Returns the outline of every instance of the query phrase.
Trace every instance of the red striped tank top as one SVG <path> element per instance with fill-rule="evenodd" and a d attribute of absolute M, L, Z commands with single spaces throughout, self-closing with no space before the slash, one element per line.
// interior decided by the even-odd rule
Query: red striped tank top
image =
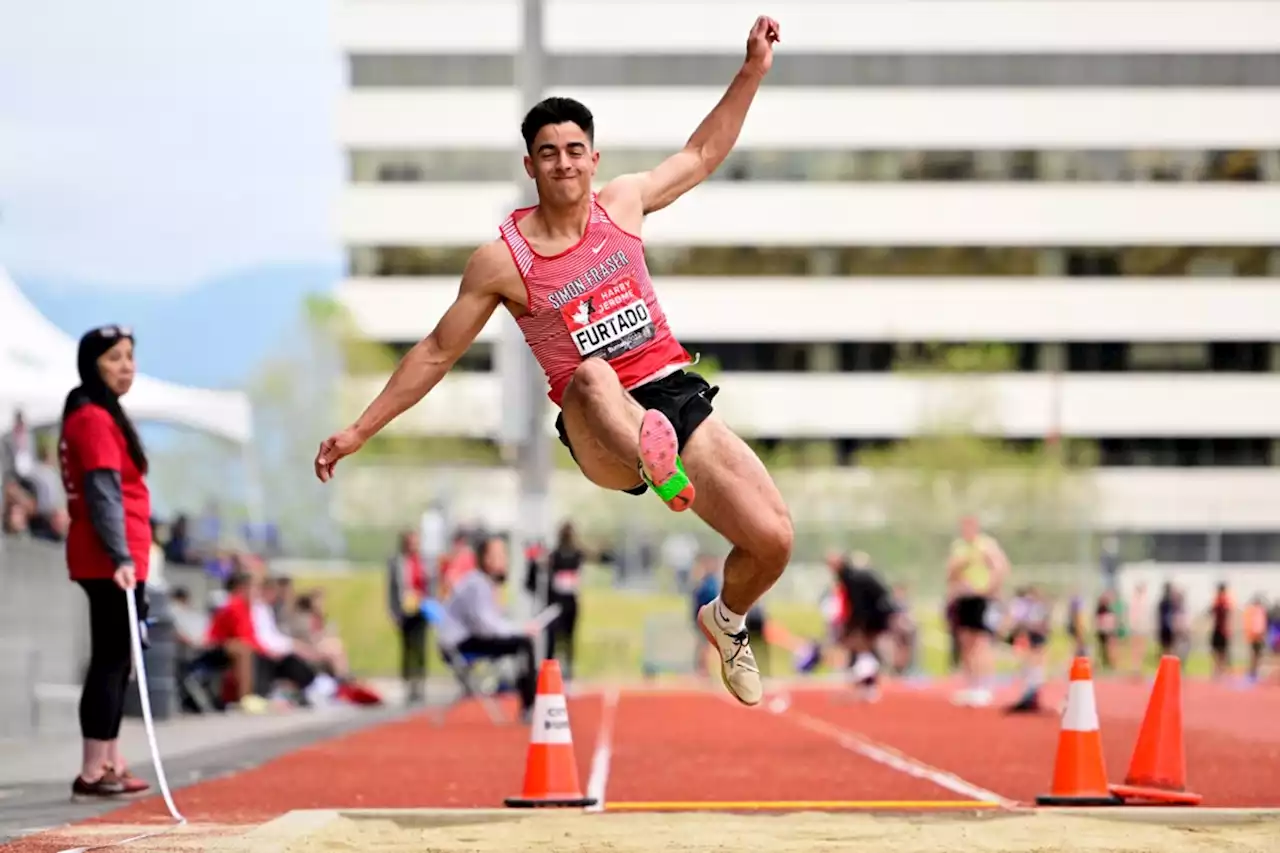
<path fill-rule="evenodd" d="M 519 232 L 518 223 L 537 207 L 516 209 L 500 226 L 501 236 L 511 252 L 526 288 L 528 313 L 516 320 L 526 341 L 549 380 L 549 397 L 558 407 L 577 366 L 588 357 L 604 358 L 617 374 L 624 388 L 631 390 L 694 361 L 674 337 L 654 291 L 645 260 L 642 240 L 615 225 L 593 193 L 589 222 L 580 243 L 554 256 L 538 255 Z"/>

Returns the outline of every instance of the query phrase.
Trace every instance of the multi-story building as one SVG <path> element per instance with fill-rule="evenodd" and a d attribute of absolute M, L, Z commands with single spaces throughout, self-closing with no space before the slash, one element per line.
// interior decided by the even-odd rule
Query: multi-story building
<path fill-rule="evenodd" d="M 936 412 L 942 381 L 893 370 L 926 343 L 1007 343 L 1013 358 L 1007 371 L 978 379 L 988 402 L 976 428 L 1018 443 L 1059 435 L 1097 443 L 1106 527 L 1160 534 L 1158 552 L 1172 559 L 1280 560 L 1280 66 L 1280 4 L 1263 0 L 1060 0 L 787 1 L 780 10 L 784 39 L 735 152 L 710 181 L 646 223 L 648 261 L 673 328 L 689 349 L 717 362 L 724 387 L 717 407 L 740 433 L 759 440 L 830 439 L 842 462 L 856 462 L 857 450 L 917 434 Z M 350 263 L 340 294 L 364 336 L 405 349 L 429 330 L 452 299 L 465 258 L 517 203 L 520 102 L 514 74 L 520 29 L 518 0 L 429 3 L 410 0 L 348 0 L 338 6 L 338 37 L 351 67 L 338 130 L 350 167 L 338 222 Z M 579 97 L 596 113 L 601 179 L 651 166 L 679 147 L 716 101 L 738 65 L 756 5 L 728 0 L 545 0 L 549 91 Z M 493 350 L 505 318 L 495 318 L 456 373 L 394 427 L 404 433 L 492 440 L 503 418 Z M 386 376 L 356 376 L 351 381 L 371 395 Z"/>

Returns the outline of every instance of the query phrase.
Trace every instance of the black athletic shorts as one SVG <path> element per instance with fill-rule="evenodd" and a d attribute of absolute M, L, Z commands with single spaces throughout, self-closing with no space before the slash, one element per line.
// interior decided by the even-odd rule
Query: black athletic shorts
<path fill-rule="evenodd" d="M 638 387 L 628 393 L 645 409 L 655 409 L 663 413 L 673 425 L 677 436 L 679 450 L 683 451 L 688 439 L 694 432 L 713 412 L 712 402 L 720 387 L 710 385 L 703 377 L 691 371 L 677 370 L 671 374 Z M 556 419 L 556 427 L 560 440 L 573 456 L 573 449 L 565 429 L 562 412 Z M 643 484 L 627 490 L 628 494 L 643 495 L 649 487 Z"/>
<path fill-rule="evenodd" d="M 896 607 L 889 590 L 872 575 L 865 572 L 855 572 L 851 581 L 846 586 L 846 592 L 849 598 L 849 611 L 844 627 L 846 636 L 855 632 L 860 632 L 870 637 L 876 637 L 886 632 L 896 611 Z"/>
<path fill-rule="evenodd" d="M 987 632 L 991 631 L 986 618 L 989 603 L 988 598 L 981 596 L 963 596 L 956 599 L 956 624 L 958 628 Z"/>

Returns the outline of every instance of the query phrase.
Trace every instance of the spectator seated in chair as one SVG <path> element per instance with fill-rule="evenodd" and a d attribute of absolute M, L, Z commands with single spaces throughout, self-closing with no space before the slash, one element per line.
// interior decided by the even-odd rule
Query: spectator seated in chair
<path fill-rule="evenodd" d="M 314 649 L 321 670 L 341 682 L 349 679 L 349 668 L 344 643 L 327 619 L 323 609 L 324 605 L 324 592 L 318 589 L 309 591 L 296 599 L 288 623 L 288 633 L 296 640 Z"/>
<path fill-rule="evenodd" d="M 276 615 L 285 587 L 276 579 L 270 579 L 263 582 L 260 588 L 262 592 L 251 602 L 251 616 L 256 636 L 266 652 L 263 664 L 269 677 L 274 681 L 289 682 L 295 689 L 295 700 L 298 705 L 309 706 L 333 698 L 338 686 L 334 678 L 320 671 L 321 660 L 318 651 L 309 643 L 297 640 L 282 631 Z"/>
<path fill-rule="evenodd" d="M 4 477 L 0 500 L 3 507 L 4 532 L 10 534 L 25 534 L 37 539 L 53 542 L 65 541 L 70 522 L 58 469 L 53 465 L 51 452 L 43 445 L 36 456 L 37 460 L 24 478 L 10 472 Z"/>
<path fill-rule="evenodd" d="M 222 700 L 249 713 L 261 713 L 267 709 L 266 701 L 256 689 L 256 659 L 264 653 L 256 636 L 250 611 L 250 600 L 256 580 L 252 575 L 241 572 L 232 575 L 227 581 L 225 602 L 213 613 L 206 637 L 205 650 L 192 662 L 192 666 L 224 673 Z"/>
<path fill-rule="evenodd" d="M 185 587 L 177 586 L 170 591 L 170 609 L 179 646 L 193 657 L 204 651 L 210 625 L 210 617 L 192 605 L 189 592 Z"/>
<path fill-rule="evenodd" d="M 325 618 L 323 611 L 323 591 L 314 590 L 303 596 L 294 596 L 291 579 L 283 577 L 267 583 L 264 601 L 270 607 L 256 606 L 254 617 L 260 636 L 277 638 L 268 642 L 268 646 L 277 645 L 302 659 L 315 673 L 315 679 L 302 695 L 304 705 L 324 701 L 337 700 L 359 705 L 381 705 L 383 699 L 371 686 L 359 683 L 349 672 L 344 644 Z"/>
<path fill-rule="evenodd" d="M 42 443 L 37 452 L 37 460 L 27 479 L 33 501 L 28 522 L 32 537 L 52 542 L 61 542 L 65 540 L 70 522 L 60 473 L 50 446 Z"/>
<path fill-rule="evenodd" d="M 500 590 L 507 577 L 508 560 L 505 542 L 497 536 L 485 540 L 475 567 L 458 576 L 452 586 L 451 593 L 444 606 L 447 616 L 437 628 L 438 642 L 442 648 L 452 648 L 468 659 L 498 660 L 515 659 L 519 669 L 516 686 L 520 699 L 521 718 L 525 723 L 530 720 L 535 697 L 537 678 L 533 639 L 539 629 L 537 625 L 519 626 L 511 622 L 503 613 L 499 605 Z"/>
<path fill-rule="evenodd" d="M 315 589 L 297 597 L 288 618 L 288 632 L 295 640 L 308 646 L 315 654 L 314 662 L 322 675 L 332 678 L 337 684 L 335 695 L 338 699 L 360 705 L 379 705 L 383 703 L 382 697 L 369 685 L 361 683 L 350 674 L 344 643 L 324 614 L 324 594 L 322 590 Z"/>
<path fill-rule="evenodd" d="M 269 633 L 266 637 L 259 633 L 260 626 L 270 631 L 275 622 L 263 617 L 263 606 L 270 616 L 270 608 L 259 596 L 260 578 L 256 573 L 238 572 L 227 581 L 227 599 L 212 617 L 207 639 L 208 650 L 195 661 L 196 665 L 225 671 L 223 699 L 251 713 L 260 713 L 269 705 L 263 696 L 272 692 L 280 682 L 289 683 L 299 694 L 299 704 L 308 704 L 313 697 L 307 693 L 316 681 L 316 671 L 281 641 L 281 635 Z"/>

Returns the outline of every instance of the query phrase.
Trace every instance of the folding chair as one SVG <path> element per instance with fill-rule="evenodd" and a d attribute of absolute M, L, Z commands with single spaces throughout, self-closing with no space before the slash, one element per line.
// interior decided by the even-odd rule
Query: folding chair
<path fill-rule="evenodd" d="M 423 602 L 422 611 L 429 625 L 436 629 L 437 644 L 440 656 L 458 683 L 459 693 L 450 702 L 437 706 L 436 725 L 442 725 L 449 711 L 454 707 L 470 698 L 476 699 L 482 706 L 493 723 L 497 725 L 507 724 L 511 721 L 495 700 L 496 693 L 484 689 L 478 677 L 482 668 L 489 663 L 487 659 L 468 655 L 440 644 L 438 640 L 440 634 L 439 627 L 448 617 L 442 604 L 436 599 L 428 599 Z"/>
<path fill-rule="evenodd" d="M 209 665 L 204 652 L 193 654 L 190 650 L 179 649 L 177 662 L 179 694 L 184 706 L 200 714 L 214 713 L 223 710 L 222 703 L 214 697 L 220 696 L 222 674 L 221 670 Z"/>

